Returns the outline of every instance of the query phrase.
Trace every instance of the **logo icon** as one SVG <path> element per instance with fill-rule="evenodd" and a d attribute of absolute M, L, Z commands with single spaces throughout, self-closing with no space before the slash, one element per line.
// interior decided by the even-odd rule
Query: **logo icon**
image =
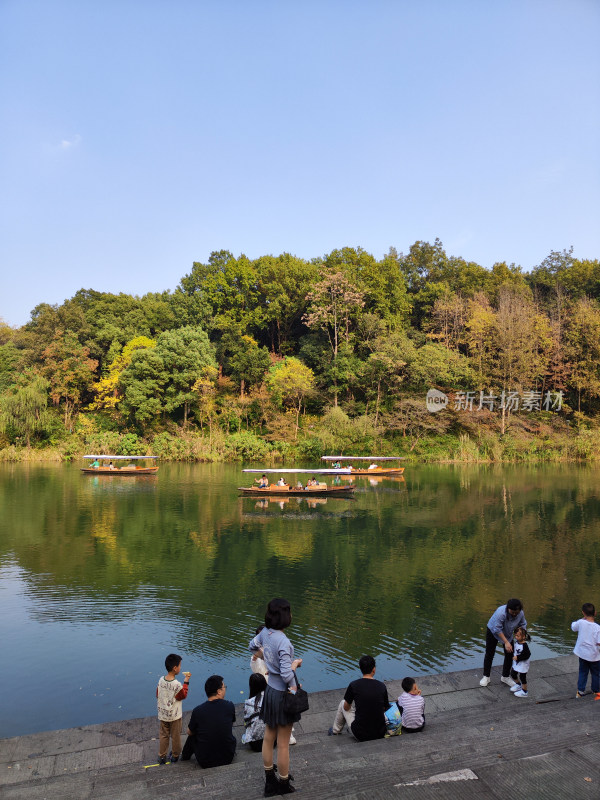
<path fill-rule="evenodd" d="M 448 398 L 446 394 L 436 389 L 431 389 L 427 391 L 426 402 L 427 410 L 431 413 L 436 413 L 444 409 L 448 404 Z"/>

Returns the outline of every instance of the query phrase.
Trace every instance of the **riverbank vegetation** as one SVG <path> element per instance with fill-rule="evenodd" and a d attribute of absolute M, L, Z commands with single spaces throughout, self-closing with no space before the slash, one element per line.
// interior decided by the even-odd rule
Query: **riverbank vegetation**
<path fill-rule="evenodd" d="M 314 460 L 326 453 L 404 455 L 422 460 L 495 461 L 592 459 L 600 449 L 600 261 L 576 259 L 571 251 L 553 252 L 528 274 L 515 264 L 497 263 L 490 269 L 446 254 L 441 242 L 416 242 L 405 255 L 392 249 L 380 260 L 358 247 L 335 250 L 321 259 L 305 260 L 286 253 L 253 259 L 214 251 L 206 264 L 196 263 L 174 291 L 135 296 L 82 289 L 59 306 L 42 303 L 33 310 L 29 322 L 18 329 L 0 323 L 0 460 L 67 458 L 86 452 L 128 454 L 151 452 L 168 460 Z M 424 401 L 430 388 L 446 394 L 447 407 L 432 414 Z"/>

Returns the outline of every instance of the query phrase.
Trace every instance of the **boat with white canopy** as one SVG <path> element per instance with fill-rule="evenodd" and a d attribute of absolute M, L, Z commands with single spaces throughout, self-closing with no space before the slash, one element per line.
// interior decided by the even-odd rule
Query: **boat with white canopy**
<path fill-rule="evenodd" d="M 341 474 L 350 469 L 350 473 L 354 476 L 384 476 L 388 475 L 393 476 L 398 476 L 402 475 L 404 471 L 404 467 L 394 466 L 385 464 L 382 466 L 379 462 L 395 462 L 406 459 L 403 457 L 379 456 L 340 456 L 322 456 L 321 460 L 341 465 L 335 470 Z M 342 462 L 351 462 L 349 467 L 341 467 Z M 363 466 L 361 462 L 370 462 L 368 467 Z M 354 466 L 354 462 L 358 462 L 358 466 Z"/>
<path fill-rule="evenodd" d="M 153 462 L 149 465 L 139 465 L 133 462 L 142 461 L 154 461 L 159 457 L 144 455 L 125 456 L 119 455 L 84 455 L 83 459 L 92 461 L 91 465 L 80 469 L 85 474 L 125 476 L 135 476 L 156 475 L 158 471 L 158 467 Z"/>
<path fill-rule="evenodd" d="M 352 472 L 351 468 L 339 469 L 319 469 L 313 470 L 294 468 L 290 469 L 244 469 L 243 473 L 250 473 L 261 474 L 261 478 L 254 481 L 259 485 L 250 487 L 237 487 L 243 495 L 258 496 L 281 496 L 340 495 L 351 495 L 354 491 L 354 486 L 331 486 L 324 482 L 317 480 L 316 476 L 327 475 L 339 475 L 344 474 L 350 477 Z M 289 484 L 282 477 L 289 474 L 308 474 L 312 476 L 304 486 L 299 480 L 295 485 Z M 272 483 L 268 476 L 277 473 L 280 477 L 277 483 Z"/>

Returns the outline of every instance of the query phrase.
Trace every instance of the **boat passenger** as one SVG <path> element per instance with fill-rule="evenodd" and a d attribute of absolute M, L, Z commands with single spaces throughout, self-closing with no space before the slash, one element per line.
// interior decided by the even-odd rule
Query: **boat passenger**
<path fill-rule="evenodd" d="M 304 488 L 302 482 L 299 480 L 298 480 L 296 485 L 296 489 L 302 489 Z"/>
<path fill-rule="evenodd" d="M 277 485 L 277 486 L 282 487 L 284 487 L 288 486 L 283 477 L 283 476 L 278 480 Z"/>
<path fill-rule="evenodd" d="M 268 488 L 269 484 L 268 478 L 267 478 L 266 474 L 263 474 L 260 479 L 255 479 L 255 482 L 259 483 L 258 484 L 258 488 Z"/>
<path fill-rule="evenodd" d="M 317 486 L 318 484 L 318 482 L 314 476 L 308 480 L 307 483 L 307 488 Z"/>
<path fill-rule="evenodd" d="M 379 466 L 375 463 L 371 463 L 368 468 L 370 470 L 377 469 L 378 467 Z"/>
<path fill-rule="evenodd" d="M 110 461 L 108 467 L 109 470 L 115 470 L 115 466 L 114 466 L 112 461 Z"/>
<path fill-rule="evenodd" d="M 97 458 L 92 462 L 91 467 L 95 469 L 99 469 L 100 465 L 100 463 Z"/>

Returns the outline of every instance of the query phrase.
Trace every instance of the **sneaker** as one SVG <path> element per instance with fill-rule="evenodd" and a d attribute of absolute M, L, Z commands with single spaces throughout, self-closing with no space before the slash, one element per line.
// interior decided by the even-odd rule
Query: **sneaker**
<path fill-rule="evenodd" d="M 167 761 L 166 757 L 160 757 L 158 761 L 158 764 L 161 765 L 166 765 Z"/>
<path fill-rule="evenodd" d="M 483 676 L 479 683 L 480 686 L 484 687 L 489 685 L 490 683 L 490 677 L 486 676 Z"/>
<path fill-rule="evenodd" d="M 298 742 L 297 741 L 294 735 L 292 733 L 290 736 L 289 745 L 294 745 Z"/>
<path fill-rule="evenodd" d="M 596 692 L 594 698 L 594 700 L 600 700 L 600 692 Z"/>
<path fill-rule="evenodd" d="M 332 726 L 328 730 L 328 736 L 337 735 L 339 735 L 339 733 L 334 731 Z"/>
<path fill-rule="evenodd" d="M 169 759 L 172 764 L 175 763 L 177 763 L 179 759 L 179 756 L 175 756 L 177 757 L 170 757 L 170 759 Z"/>
<path fill-rule="evenodd" d="M 519 683 L 515 683 L 515 685 L 510 688 L 510 691 L 514 693 L 519 691 L 520 687 L 521 689 L 521 684 Z"/>
<path fill-rule="evenodd" d="M 513 694 L 516 697 L 526 697 L 528 696 L 528 692 L 525 691 L 521 689 Z"/>
<path fill-rule="evenodd" d="M 509 676 L 507 677 L 501 677 L 501 682 L 510 687 L 516 686 L 516 682 Z"/>
<path fill-rule="evenodd" d="M 584 697 L 586 691 L 582 692 L 577 691 L 576 694 L 576 699 L 578 699 Z"/>

